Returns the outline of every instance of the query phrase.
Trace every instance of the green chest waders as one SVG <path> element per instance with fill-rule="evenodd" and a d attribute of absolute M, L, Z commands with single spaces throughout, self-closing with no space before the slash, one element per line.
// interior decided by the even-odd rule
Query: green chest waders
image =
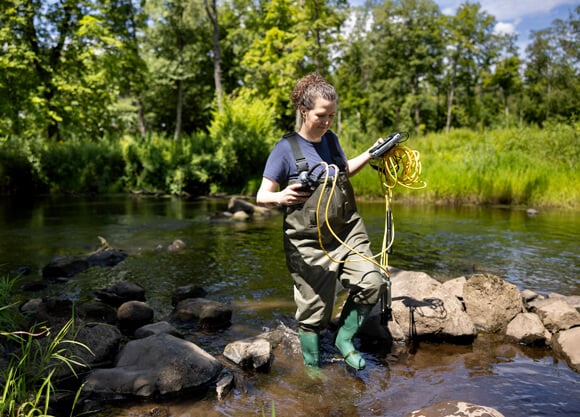
<path fill-rule="evenodd" d="M 343 327 L 348 323 L 348 331 L 342 331 L 342 337 L 337 338 L 337 346 L 343 354 L 348 364 L 356 369 L 363 369 L 364 361 L 353 348 L 351 340 L 362 322 L 379 298 L 386 285 L 386 281 L 377 267 L 360 256 L 373 257 L 367 233 L 362 220 L 357 210 L 353 189 L 346 173 L 342 172 L 338 174 L 336 187 L 333 192 L 330 186 L 333 180 L 329 178 L 327 187 L 319 186 L 304 204 L 286 208 L 284 220 L 284 245 L 288 267 L 294 282 L 294 297 L 297 307 L 296 318 L 299 323 L 302 349 L 306 365 L 319 367 L 318 333 L 327 327 L 330 321 L 336 297 L 337 288 L 339 284 L 348 289 L 351 294 L 343 310 Z M 356 313 L 356 320 L 348 320 L 351 315 Z M 293 147 L 297 164 L 301 155 L 297 155 Z M 348 307 L 354 313 L 348 313 L 344 310 Z M 339 340 L 347 340 L 339 346 Z M 331 230 L 337 235 L 339 239 L 332 235 Z"/>

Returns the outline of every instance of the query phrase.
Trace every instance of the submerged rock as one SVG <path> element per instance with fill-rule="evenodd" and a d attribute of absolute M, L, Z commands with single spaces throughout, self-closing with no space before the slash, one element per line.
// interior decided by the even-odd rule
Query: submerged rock
<path fill-rule="evenodd" d="M 447 401 L 414 411 L 405 417 L 503 417 L 505 416 L 493 408 L 460 401 Z"/>

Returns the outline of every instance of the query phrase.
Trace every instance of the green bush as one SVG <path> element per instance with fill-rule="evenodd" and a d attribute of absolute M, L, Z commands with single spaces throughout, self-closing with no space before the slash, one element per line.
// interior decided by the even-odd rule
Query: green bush
<path fill-rule="evenodd" d="M 37 165 L 31 151 L 29 142 L 12 138 L 7 138 L 0 141 L 0 195 L 31 194 L 35 194 L 43 192 L 48 189 L 41 179 L 37 171 Z"/>
<path fill-rule="evenodd" d="M 117 192 L 123 189 L 121 181 L 123 170 L 123 158 L 117 145 L 114 141 L 88 142 L 71 141 L 52 144 L 45 144 L 40 151 L 40 173 L 51 193 L 80 193 L 93 192 L 98 193 Z"/>
<path fill-rule="evenodd" d="M 230 101 L 225 101 L 223 114 L 216 112 L 212 123 L 209 129 L 209 134 L 213 143 L 216 144 L 217 150 L 215 157 L 221 168 L 220 176 L 216 179 L 218 183 L 227 190 L 235 190 L 239 192 L 245 188 L 255 188 L 255 183 L 261 178 L 266 160 L 275 142 L 281 138 L 282 133 L 275 128 L 275 118 L 274 109 L 265 102 L 256 99 L 250 100 L 243 97 L 238 97 Z"/>
<path fill-rule="evenodd" d="M 221 167 L 213 155 L 214 151 L 206 134 L 202 134 L 188 136 L 183 135 L 178 141 L 154 134 L 143 137 L 126 136 L 120 142 L 124 163 L 124 182 L 129 189 L 136 189 L 157 192 L 168 192 L 174 194 L 185 192 L 196 195 L 207 193 L 214 178 L 219 175 Z"/>

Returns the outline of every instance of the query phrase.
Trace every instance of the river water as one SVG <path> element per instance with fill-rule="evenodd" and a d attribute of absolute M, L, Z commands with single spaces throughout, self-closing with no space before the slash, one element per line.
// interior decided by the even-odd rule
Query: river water
<path fill-rule="evenodd" d="M 41 268 L 56 254 L 85 254 L 99 247 L 99 235 L 112 246 L 127 251 L 130 257 L 114 268 L 93 268 L 67 283 L 50 285 L 46 292 L 80 300 L 90 297 L 91 290 L 106 287 L 121 278 L 137 282 L 146 289 L 147 299 L 156 312 L 156 319 L 164 319 L 171 311 L 171 292 L 180 285 L 195 284 L 205 287 L 209 298 L 232 304 L 234 311 L 231 327 L 218 333 L 191 333 L 186 337 L 218 357 L 228 342 L 256 335 L 283 322 L 292 324 L 293 307 L 291 282 L 284 263 L 280 215 L 239 223 L 214 218 L 226 209 L 227 200 L 211 199 L 188 201 L 171 198 L 150 198 L 130 196 L 48 198 L 22 201 L 11 199 L 0 199 L 0 274 L 26 265 L 32 272 L 22 280 L 39 280 Z M 121 416 L 151 415 L 156 407 L 167 410 L 172 416 L 366 416 L 402 417 L 413 410 L 447 400 L 461 400 L 494 407 L 508 417 L 557 416 L 580 416 L 580 376 L 546 350 L 505 343 L 499 337 L 482 335 L 470 346 L 426 343 L 387 351 L 379 346 L 362 347 L 369 366 L 354 376 L 339 363 L 326 364 L 320 381 L 306 376 L 299 355 L 278 350 L 270 373 L 245 373 L 243 382 L 223 400 L 218 401 L 214 393 L 157 403 L 117 404 L 98 415 Z M 580 248 L 577 241 L 580 228 L 580 215 L 574 210 L 543 210 L 531 217 L 525 210 L 496 207 L 450 207 L 394 204 L 395 243 L 388 264 L 401 269 L 424 271 L 440 281 L 477 272 L 492 272 L 519 286 L 544 294 L 580 295 Z M 360 202 L 359 207 L 375 248 L 380 248 L 384 224 L 384 202 Z M 181 239 L 187 247 L 175 253 L 165 250 L 174 239 Z"/>

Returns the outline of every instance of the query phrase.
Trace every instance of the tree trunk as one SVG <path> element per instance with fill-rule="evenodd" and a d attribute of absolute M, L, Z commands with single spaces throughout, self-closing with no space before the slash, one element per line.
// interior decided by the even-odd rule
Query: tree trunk
<path fill-rule="evenodd" d="M 146 125 L 142 100 L 139 98 L 137 98 L 138 119 L 138 125 L 140 134 L 144 137 L 146 134 Z"/>
<path fill-rule="evenodd" d="M 221 76 L 222 72 L 221 67 L 221 51 L 219 43 L 219 27 L 218 14 L 216 0 L 211 0 L 211 9 L 208 3 L 208 0 L 204 0 L 204 4 L 208 17 L 212 23 L 213 31 L 214 66 L 214 80 L 216 92 L 218 111 L 223 113 L 223 90 Z"/>
<path fill-rule="evenodd" d="M 419 99 L 417 95 L 418 87 L 416 82 L 414 82 L 414 84 L 412 88 L 412 94 L 414 98 L 414 113 L 415 129 L 416 133 L 420 133 L 420 108 Z"/>
<path fill-rule="evenodd" d="M 455 81 L 457 69 L 457 59 L 455 58 L 452 64 L 452 74 L 451 74 L 449 90 L 447 100 L 447 112 L 446 129 L 446 133 L 449 133 L 451 125 L 452 112 L 452 108 L 454 99 L 454 95 Z"/>
<path fill-rule="evenodd" d="M 174 135 L 174 139 L 175 141 L 179 140 L 181 132 L 182 122 L 183 97 L 183 80 L 179 79 L 177 82 L 177 92 L 176 115 L 176 123 Z"/>

